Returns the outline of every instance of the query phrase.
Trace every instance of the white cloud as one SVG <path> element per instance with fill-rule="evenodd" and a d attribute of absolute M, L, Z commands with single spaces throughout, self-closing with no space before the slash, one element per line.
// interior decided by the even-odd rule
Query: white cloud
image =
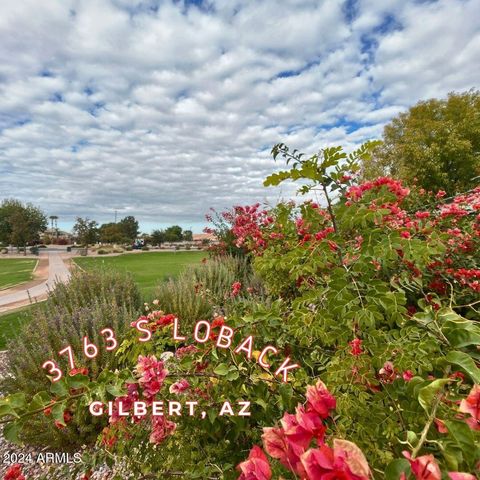
<path fill-rule="evenodd" d="M 418 100 L 479 86 L 480 0 L 439 0 L 435 2 L 351 0 L 345 2 L 308 0 L 258 1 L 204 0 L 203 4 L 164 0 L 129 1 L 125 0 L 44 0 L 3 0 L 0 5 L 0 193 L 40 204 L 47 212 L 69 222 L 77 215 L 86 215 L 108 221 L 116 207 L 121 214 L 134 214 L 146 224 L 180 222 L 185 226 L 200 224 L 210 205 L 219 208 L 292 194 L 294 188 L 264 190 L 261 180 L 275 167 L 268 150 L 279 140 L 310 152 L 334 143 L 352 148 L 366 139 L 378 137 L 388 119 Z"/>

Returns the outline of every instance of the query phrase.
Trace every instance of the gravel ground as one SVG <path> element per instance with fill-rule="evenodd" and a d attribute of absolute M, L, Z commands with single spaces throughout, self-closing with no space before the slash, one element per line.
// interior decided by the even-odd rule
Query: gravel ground
<path fill-rule="evenodd" d="M 41 460 L 47 459 L 49 454 L 53 453 L 47 448 L 14 445 L 6 441 L 2 434 L 2 428 L 0 425 L 0 478 L 3 478 L 10 465 L 16 463 L 22 464 L 23 470 L 26 480 L 48 480 L 53 479 L 64 480 L 80 480 L 84 474 L 76 475 L 72 472 L 74 461 L 73 453 L 69 455 L 67 464 L 59 464 L 49 463 Z M 110 480 L 114 474 L 105 466 L 97 469 L 90 478 L 92 480 Z M 0 352 L 0 378 L 5 377 L 8 373 L 8 368 L 5 352 Z"/>

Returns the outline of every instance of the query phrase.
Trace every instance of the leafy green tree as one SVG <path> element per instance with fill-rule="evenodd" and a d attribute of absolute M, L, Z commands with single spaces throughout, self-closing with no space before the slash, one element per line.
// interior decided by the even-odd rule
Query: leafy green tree
<path fill-rule="evenodd" d="M 363 180 L 369 180 L 381 176 L 392 176 L 411 183 L 415 180 L 420 187 L 432 191 L 443 190 L 449 195 L 469 190 L 475 186 L 475 179 L 480 173 L 480 91 L 471 91 L 463 93 L 450 93 L 447 99 L 435 99 L 419 102 L 408 110 L 394 118 L 384 129 L 383 142 L 375 151 L 371 159 L 363 162 L 362 169 Z"/>
<path fill-rule="evenodd" d="M 191 230 L 186 230 L 184 231 L 183 232 L 183 240 L 186 241 L 193 241 L 193 234 Z"/>
<path fill-rule="evenodd" d="M 137 220 L 136 220 L 134 216 L 127 216 L 121 220 L 118 224 L 124 237 L 132 241 L 136 239 L 139 233 L 139 224 Z"/>
<path fill-rule="evenodd" d="M 176 225 L 169 227 L 165 230 L 165 241 L 170 242 L 179 242 L 183 240 L 182 229 L 180 226 Z"/>
<path fill-rule="evenodd" d="M 120 224 L 116 223 L 107 223 L 100 226 L 98 230 L 99 236 L 99 240 L 104 243 L 124 243 L 130 240 L 126 235 Z"/>
<path fill-rule="evenodd" d="M 98 224 L 96 221 L 85 218 L 77 217 L 73 230 L 78 239 L 85 247 L 86 252 L 88 255 L 88 248 L 89 244 L 95 243 L 98 238 Z"/>
<path fill-rule="evenodd" d="M 20 201 L 13 199 L 5 199 L 0 206 L 0 242 L 7 244 L 12 244 L 16 246 L 25 248 L 28 245 L 39 241 L 39 234 L 47 229 L 47 218 L 43 212 L 37 207 L 29 203 L 23 205 Z"/>
<path fill-rule="evenodd" d="M 164 243 L 165 241 L 165 233 L 163 230 L 155 229 L 150 236 L 151 240 L 152 245 L 160 245 Z"/>

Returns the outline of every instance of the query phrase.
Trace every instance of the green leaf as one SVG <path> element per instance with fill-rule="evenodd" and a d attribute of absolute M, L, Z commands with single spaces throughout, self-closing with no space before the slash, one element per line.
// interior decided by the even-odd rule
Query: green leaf
<path fill-rule="evenodd" d="M 15 416 L 18 418 L 18 415 L 12 407 L 11 405 L 7 404 L 2 404 L 4 405 L 0 405 L 0 418 L 4 416 L 6 416 L 10 415 Z"/>
<path fill-rule="evenodd" d="M 410 467 L 408 460 L 404 459 L 396 459 L 391 461 L 385 470 L 384 475 L 385 480 L 399 480 L 401 473 L 409 473 Z"/>
<path fill-rule="evenodd" d="M 265 179 L 263 183 L 265 187 L 270 186 L 276 186 L 287 179 L 291 176 L 290 172 L 286 171 L 283 171 L 276 173 L 269 176 Z"/>
<path fill-rule="evenodd" d="M 65 426 L 66 424 L 64 421 L 64 416 L 63 416 L 65 408 L 66 407 L 65 402 L 61 402 L 54 405 L 51 410 L 53 419 L 60 423 L 61 425 Z"/>
<path fill-rule="evenodd" d="M 265 401 L 261 399 L 257 399 L 256 401 L 255 399 L 255 403 L 259 405 L 265 410 L 267 410 L 268 406 L 266 402 Z"/>
<path fill-rule="evenodd" d="M 69 388 L 72 388 L 77 389 L 85 387 L 89 384 L 89 378 L 84 375 L 78 374 L 76 375 L 68 378 L 66 382 Z"/>
<path fill-rule="evenodd" d="M 465 457 L 469 462 L 473 462 L 475 459 L 475 451 L 477 450 L 473 434 L 469 426 L 464 422 L 451 420 L 449 421 L 444 421 L 449 433 L 453 436 L 453 437 L 458 445 L 461 449 Z"/>
<path fill-rule="evenodd" d="M 68 395 L 68 389 L 67 387 L 64 379 L 62 379 L 57 382 L 53 383 L 50 389 L 51 393 L 59 397 L 63 397 L 67 395 Z"/>
<path fill-rule="evenodd" d="M 475 383 L 480 384 L 480 369 L 477 368 L 472 358 L 467 354 L 463 352 L 457 351 L 452 351 L 447 354 L 445 359 L 447 362 L 458 366 L 462 368 L 472 379 Z"/>
<path fill-rule="evenodd" d="M 19 435 L 21 428 L 22 427 L 18 424 L 19 423 L 14 422 L 6 424 L 3 430 L 3 435 L 5 439 L 12 443 L 20 443 L 18 435 Z"/>
<path fill-rule="evenodd" d="M 229 371 L 226 376 L 226 380 L 232 381 L 237 379 L 239 378 L 239 374 L 238 370 L 232 370 L 234 371 Z"/>
<path fill-rule="evenodd" d="M 435 380 L 425 387 L 421 388 L 418 395 L 418 400 L 423 409 L 428 413 L 430 413 L 431 408 L 433 400 L 435 396 L 443 387 L 443 386 L 451 381 L 450 379 L 438 379 Z"/>
<path fill-rule="evenodd" d="M 23 393 L 17 393 L 10 395 L 8 398 L 8 402 L 13 408 L 17 409 L 21 409 L 26 407 L 26 401 L 25 394 Z"/>
<path fill-rule="evenodd" d="M 51 399 L 48 393 L 44 391 L 40 392 L 38 392 L 32 399 L 30 403 L 29 408 L 30 411 L 38 409 L 43 407 L 50 403 Z"/>
<path fill-rule="evenodd" d="M 221 363 L 214 369 L 214 373 L 217 375 L 221 376 L 225 376 L 227 375 L 229 371 L 229 367 L 226 364 L 222 363 Z"/>
<path fill-rule="evenodd" d="M 108 384 L 110 385 L 106 385 L 106 391 L 115 397 L 119 397 L 124 395 L 127 393 L 125 388 L 124 388 L 120 385 L 116 385 Z"/>

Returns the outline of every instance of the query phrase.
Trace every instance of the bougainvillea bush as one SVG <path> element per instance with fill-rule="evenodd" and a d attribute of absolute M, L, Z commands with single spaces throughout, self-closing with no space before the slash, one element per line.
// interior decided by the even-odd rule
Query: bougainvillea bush
<path fill-rule="evenodd" d="M 191 329 L 181 331 L 182 340 L 175 340 L 172 335 L 182 323 L 175 312 L 162 311 L 162 305 L 149 305 L 144 316 L 132 320 L 131 332 L 116 350 L 119 369 L 103 372 L 95 381 L 78 371 L 53 384 L 54 399 L 44 391 L 27 406 L 20 392 L 0 402 L 8 437 L 14 440 L 16 433 L 33 413 L 48 412 L 61 426 L 93 401 L 114 402 L 98 441 L 100 449 L 85 456 L 84 469 L 103 461 L 119 466 L 141 478 L 237 478 L 244 480 L 295 479 L 317 480 L 338 479 L 361 480 L 369 478 L 440 480 L 472 480 L 480 467 L 480 327 L 480 187 L 448 199 L 443 192 L 426 192 L 387 177 L 359 185 L 355 180 L 359 161 L 369 156 L 370 143 L 347 156 L 340 148 L 328 148 L 309 158 L 280 144 L 273 149 L 273 157 L 285 159 L 289 169 L 273 174 L 265 180 L 266 187 L 289 180 L 298 181 L 305 200 L 263 208 L 259 205 L 235 208 L 229 220 L 235 245 L 249 255 L 254 271 L 263 281 L 268 298 L 234 281 L 223 309 L 207 319 L 209 334 L 205 342 L 194 341 Z M 119 407 L 131 411 L 138 399 L 151 406 L 155 400 L 196 401 L 206 415 L 121 417 Z M 227 400 L 237 412 L 237 401 L 249 400 L 251 416 L 218 415 Z M 232 329 L 232 344 L 225 347 L 220 340 L 226 328 Z M 284 378 L 279 372 L 285 360 L 295 365 Z M 251 349 L 237 347 L 252 334 Z M 272 346 L 266 357 L 261 354 L 265 346 Z M 140 325 L 152 335 L 145 341 L 145 334 Z"/>

